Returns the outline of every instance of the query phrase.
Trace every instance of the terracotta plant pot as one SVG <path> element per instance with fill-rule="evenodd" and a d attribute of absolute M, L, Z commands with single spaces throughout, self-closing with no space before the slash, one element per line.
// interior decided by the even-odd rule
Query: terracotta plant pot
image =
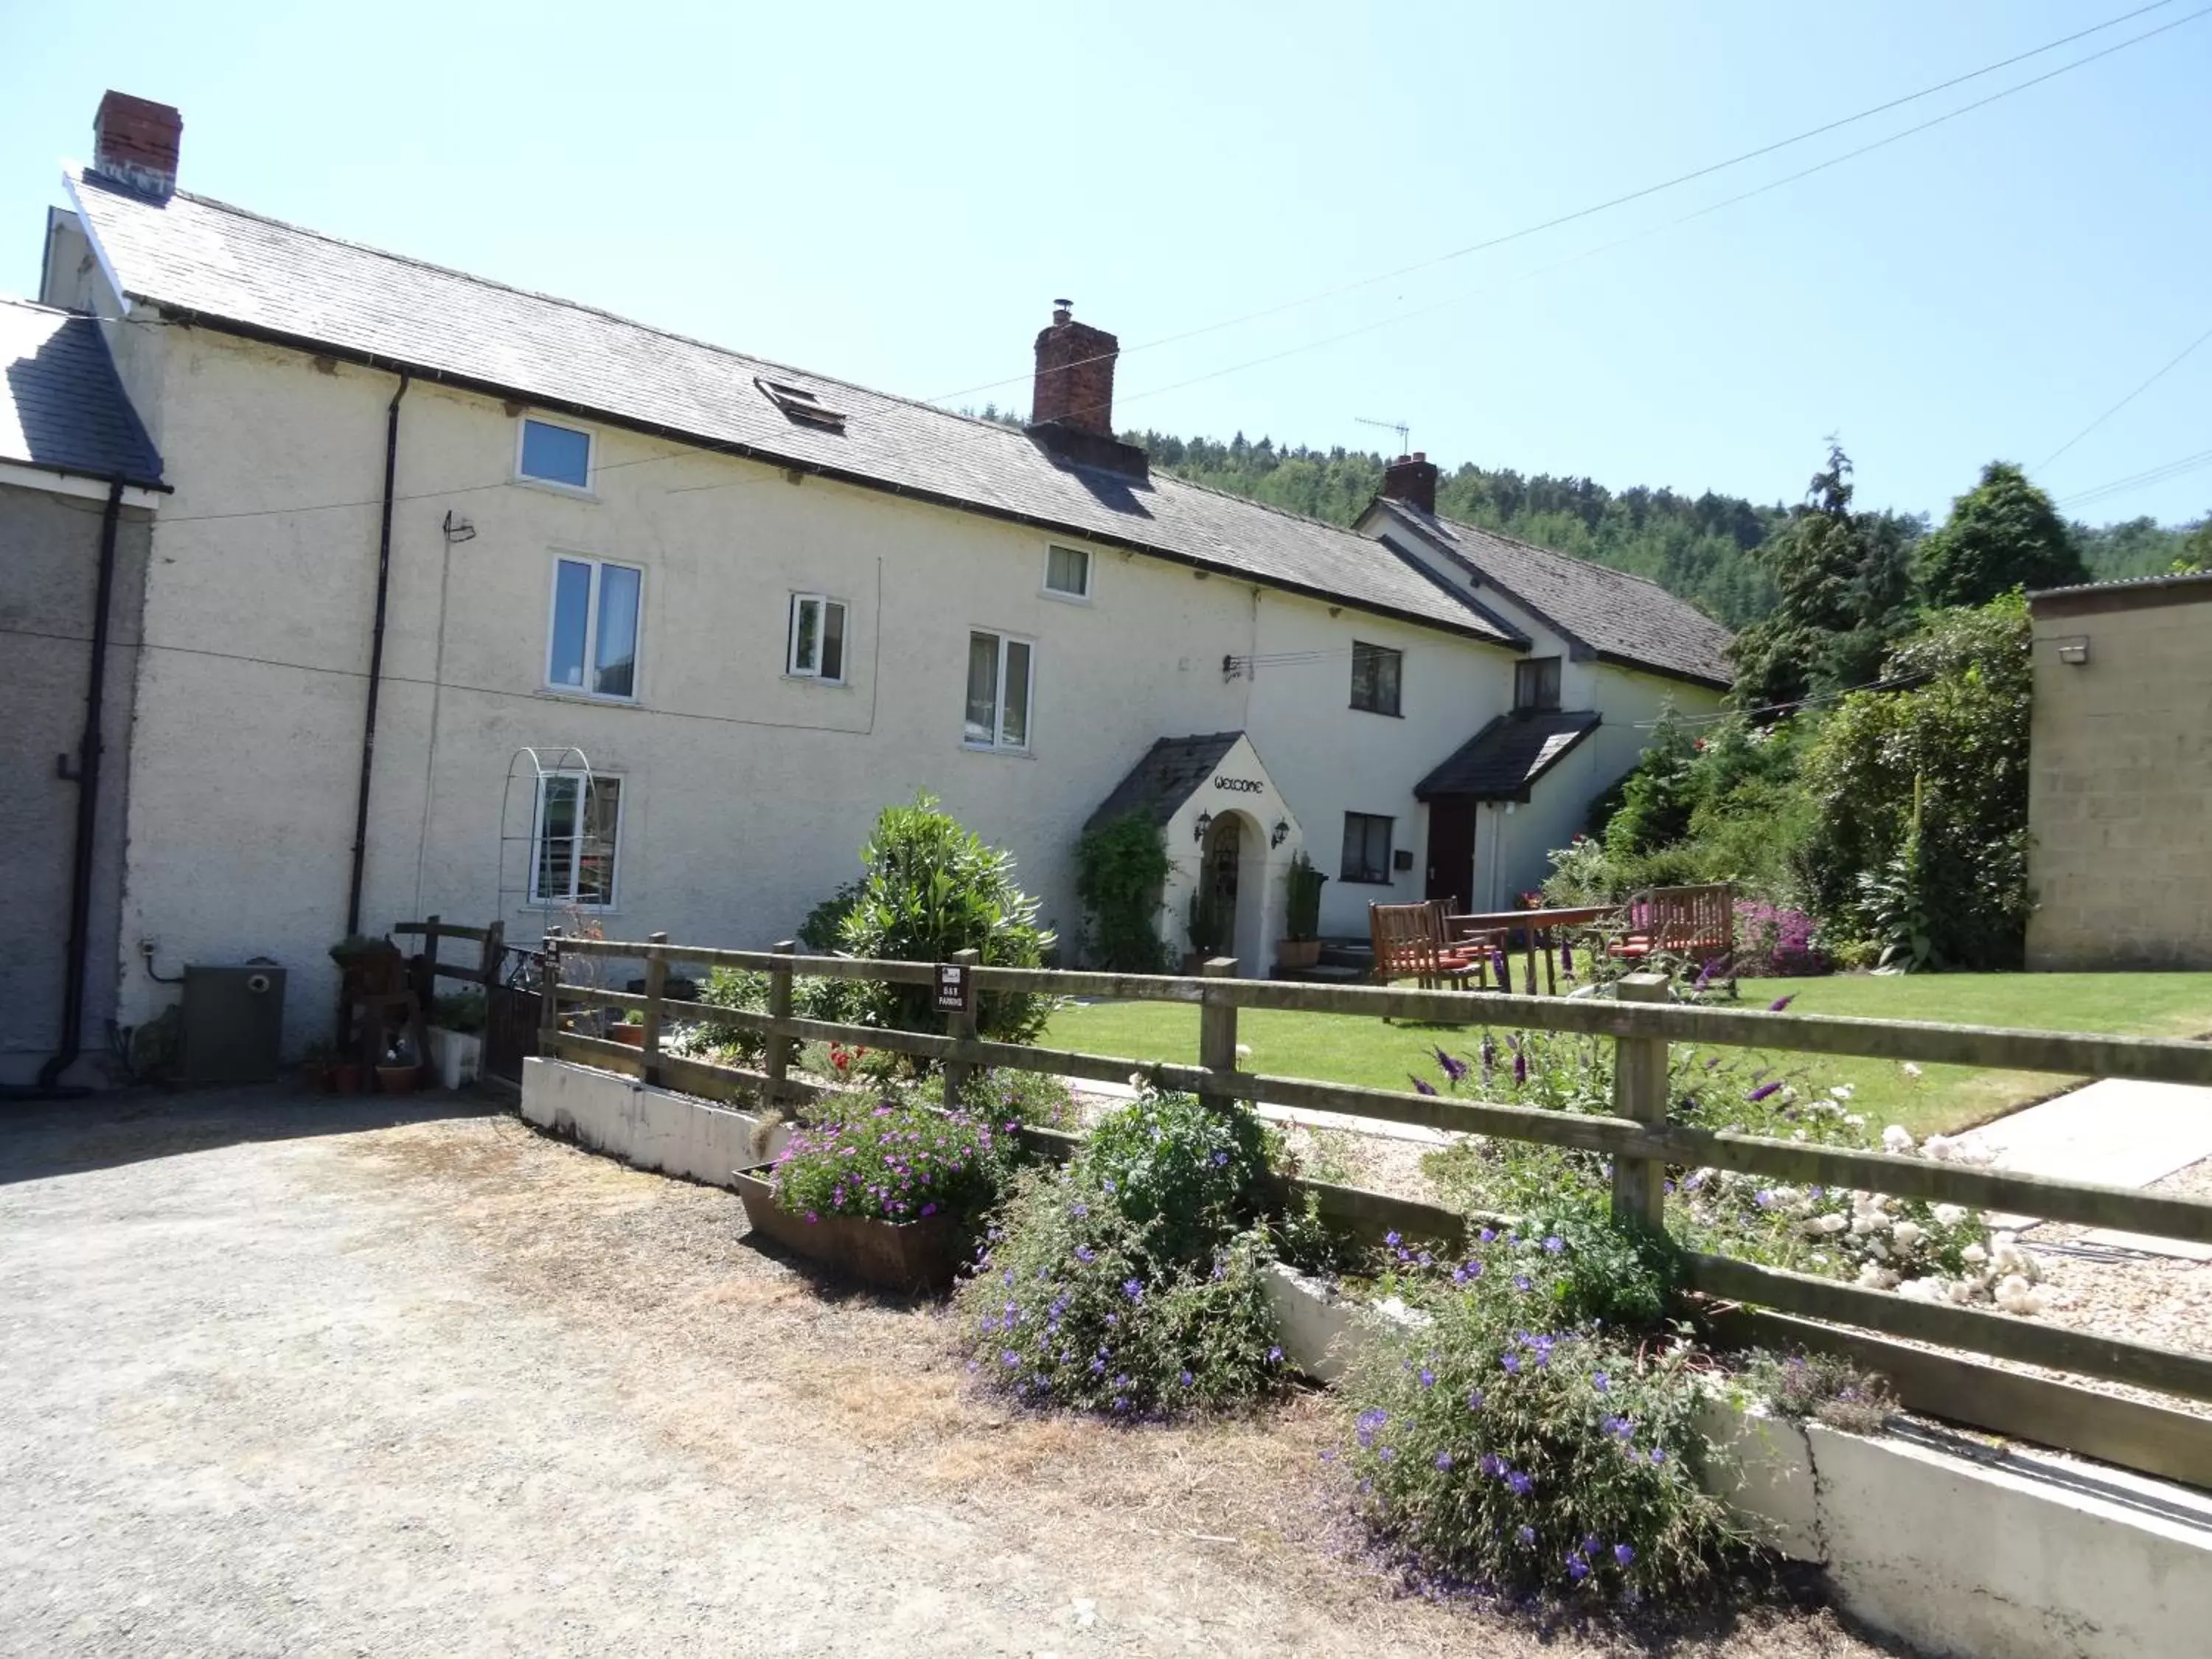
<path fill-rule="evenodd" d="M 331 1092 L 342 1095 L 355 1095 L 362 1092 L 363 1079 L 362 1068 L 357 1061 L 337 1061 L 331 1064 L 328 1069 L 329 1087 Z"/>
<path fill-rule="evenodd" d="M 912 1223 L 898 1224 L 846 1216 L 822 1215 L 814 1222 L 779 1205 L 767 1176 L 771 1165 L 734 1173 L 733 1182 L 744 1204 L 750 1229 L 763 1237 L 843 1274 L 887 1289 L 907 1293 L 941 1291 L 953 1284 L 960 1264 L 961 1234 L 954 1217 L 943 1213 Z"/>
<path fill-rule="evenodd" d="M 645 1028 L 641 1024 L 623 1023 L 612 1025 L 608 1031 L 612 1040 L 634 1047 L 642 1048 Z"/>
<path fill-rule="evenodd" d="M 410 1065 L 380 1065 L 375 1068 L 380 1092 L 389 1095 L 405 1095 L 416 1092 L 419 1084 L 420 1066 Z"/>
<path fill-rule="evenodd" d="M 1317 964 L 1322 946 L 1318 938 L 1309 939 L 1288 939 L 1279 941 L 1276 946 L 1276 965 L 1284 968 L 1310 968 Z"/>
<path fill-rule="evenodd" d="M 320 1061 L 307 1061 L 301 1064 L 299 1073 L 302 1085 L 313 1092 L 330 1093 L 334 1089 L 330 1063 Z"/>

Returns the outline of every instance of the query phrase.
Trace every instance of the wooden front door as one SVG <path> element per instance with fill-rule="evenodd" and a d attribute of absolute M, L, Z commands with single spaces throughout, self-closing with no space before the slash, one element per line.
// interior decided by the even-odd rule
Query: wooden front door
<path fill-rule="evenodd" d="M 1476 803 L 1469 798 L 1443 797 L 1432 800 L 1428 804 L 1427 871 L 1425 896 L 1431 901 L 1455 902 L 1464 910 L 1480 908 L 1473 901 Z"/>

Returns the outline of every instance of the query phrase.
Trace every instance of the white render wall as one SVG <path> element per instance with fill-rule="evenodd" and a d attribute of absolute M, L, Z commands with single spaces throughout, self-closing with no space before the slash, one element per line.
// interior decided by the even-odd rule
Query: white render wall
<path fill-rule="evenodd" d="M 606 428 L 597 434 L 594 500 L 513 483 L 516 418 L 495 399 L 417 382 L 402 400 L 387 633 L 362 921 L 370 932 L 428 913 L 481 923 L 500 905 L 511 937 L 526 941 L 562 919 L 520 904 L 529 824 L 526 782 L 502 805 L 516 749 L 574 745 L 623 784 L 617 908 L 599 917 L 608 934 L 757 946 L 791 933 L 811 905 L 858 872 L 858 848 L 878 809 L 927 787 L 988 840 L 1016 851 L 1023 879 L 1073 945 L 1073 849 L 1083 822 L 1158 737 L 1243 729 L 1325 874 L 1323 931 L 1364 934 L 1368 902 L 1422 896 L 1425 824 L 1413 785 L 1510 701 L 1511 652 L 1109 548 L 1093 547 L 1092 601 L 1072 605 L 1042 592 L 1047 532 Z M 131 386 L 163 400 L 155 424 L 176 492 L 156 524 L 131 763 L 131 830 L 120 955 L 123 1019 L 143 1020 L 168 997 L 137 968 L 137 941 L 158 941 L 161 965 L 269 954 L 292 968 L 291 1041 L 321 1030 L 336 983 L 324 952 L 343 930 L 374 593 L 386 416 L 397 377 L 199 329 L 131 326 Z M 643 568 L 638 705 L 611 704 L 544 689 L 552 563 L 560 551 L 613 558 Z M 1036 641 L 1030 753 L 975 753 L 960 741 L 969 629 L 1006 630 Z M 845 687 L 783 678 L 787 597 L 822 591 L 848 603 Z M 1384 887 L 1336 881 L 1345 811 L 1389 813 L 1413 866 Z M 1353 641 L 1405 650 L 1401 719 L 1348 708 Z M 1279 914 L 1284 847 L 1265 861 L 1270 909 Z M 476 533 L 449 546 L 441 527 L 449 511 Z M 1254 672 L 1224 676 L 1224 655 L 1257 656 Z"/>

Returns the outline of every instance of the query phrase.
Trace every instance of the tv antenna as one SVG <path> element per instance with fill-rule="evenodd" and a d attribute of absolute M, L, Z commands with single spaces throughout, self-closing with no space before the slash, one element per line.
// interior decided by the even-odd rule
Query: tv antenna
<path fill-rule="evenodd" d="M 1397 434 L 1399 441 L 1398 452 L 1401 456 L 1409 453 L 1410 424 L 1407 422 L 1382 420 L 1368 417 L 1353 417 L 1358 423 L 1393 431 Z"/>

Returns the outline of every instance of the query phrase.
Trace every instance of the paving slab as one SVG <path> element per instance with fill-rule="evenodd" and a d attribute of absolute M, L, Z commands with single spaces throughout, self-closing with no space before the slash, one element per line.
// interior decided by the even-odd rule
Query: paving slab
<path fill-rule="evenodd" d="M 2124 1079 L 2104 1079 L 2005 1117 L 1974 1133 L 1995 1154 L 1997 1168 L 2073 1181 L 2141 1188 L 2212 1156 L 2212 1088 Z M 2197 1260 L 2209 1259 L 2200 1247 L 2112 1229 L 2085 1234 L 2085 1241 Z M 1993 1226 L 2024 1228 L 2039 1224 L 2032 1217 L 1992 1215 Z"/>

